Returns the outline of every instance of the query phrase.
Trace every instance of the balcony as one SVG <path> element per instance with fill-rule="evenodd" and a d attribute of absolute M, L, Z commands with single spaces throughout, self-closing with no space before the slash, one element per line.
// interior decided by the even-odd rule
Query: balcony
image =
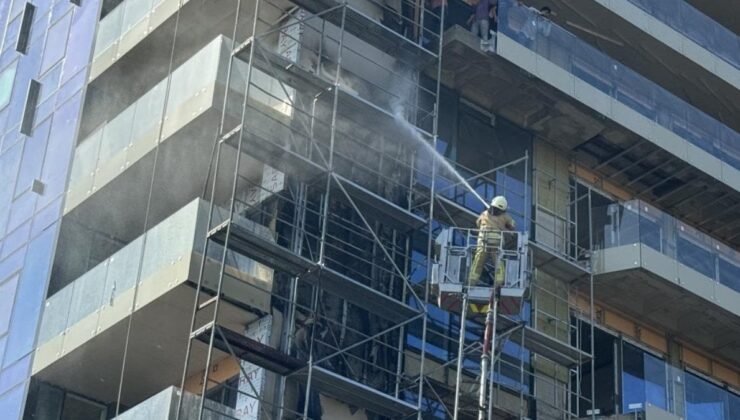
<path fill-rule="evenodd" d="M 475 36 L 463 28 L 454 27 L 445 34 L 442 82 L 475 103 L 535 132 L 558 147 L 575 152 L 579 161 L 605 179 L 623 185 L 638 198 L 643 198 L 696 224 L 708 219 L 713 221 L 703 227 L 709 232 L 726 226 L 733 220 L 732 214 L 719 214 L 718 208 L 731 208 L 740 203 L 738 188 L 740 184 L 740 134 L 703 113 L 552 22 L 509 0 L 500 2 L 499 23 L 495 54 L 482 51 Z M 738 239 L 738 228 L 713 234 L 735 245 Z M 710 202 L 721 205 L 708 208 L 703 204 Z"/>
<path fill-rule="evenodd" d="M 218 34 L 232 34 L 233 18 L 236 9 L 235 5 L 222 4 L 205 6 L 197 2 L 173 0 L 124 0 L 99 21 L 89 79 L 94 81 L 125 56 L 130 55 L 133 60 L 126 59 L 126 66 L 138 60 L 147 60 L 153 74 L 166 70 L 170 59 L 173 35 L 175 28 L 175 15 L 179 13 L 177 50 L 174 56 L 175 62 L 198 49 Z M 145 77 L 148 75 L 140 74 L 135 77 Z M 140 62 L 136 66 L 140 68 Z"/>
<path fill-rule="evenodd" d="M 122 403 L 131 405 L 180 380 L 194 299 L 194 283 L 198 279 L 209 204 L 199 199 L 188 204 L 47 299 L 42 319 L 32 372 L 40 379 L 100 401 L 115 401 L 129 320 L 132 322 L 128 340 L 127 370 Z M 270 293 L 272 286 L 272 270 L 247 258 L 234 255 L 228 258 L 224 286 L 225 295 L 220 317 L 221 323 L 240 332 L 247 323 L 270 310 Z M 207 261 L 204 282 L 207 291 L 212 290 L 217 282 L 220 264 L 218 247 L 210 247 L 214 259 Z M 266 228 L 250 225 L 255 236 L 271 237 Z M 149 375 L 153 371 L 159 372 L 155 378 Z M 203 354 L 198 353 L 198 360 L 204 360 Z M 216 219 L 222 216 L 217 208 Z M 68 375 L 73 368 L 77 375 Z M 197 347 L 196 352 L 205 351 Z"/>
<path fill-rule="evenodd" d="M 603 114 L 633 129 L 644 138 L 665 142 L 661 146 L 677 149 L 674 153 L 725 182 L 736 182 L 740 163 L 740 134 L 731 129 L 593 47 L 581 39 L 530 10 L 513 5 L 510 0 L 505 0 L 502 6 L 498 53 L 507 58 L 513 58 L 542 78 L 558 87 L 560 78 L 569 78 L 572 85 L 565 91 L 578 97 L 588 95 L 580 87 L 596 88 L 597 92 L 587 92 L 599 97 L 601 104 L 595 108 Z M 553 64 L 558 67 L 551 77 L 544 76 L 543 72 L 545 64 Z M 721 171 L 709 166 L 712 157 L 721 161 Z M 515 51 L 524 54 L 520 59 L 512 57 Z M 679 138 L 690 143 L 682 147 Z M 633 126 L 644 122 L 651 126 Z"/>
<path fill-rule="evenodd" d="M 643 202 L 636 200 L 621 204 L 612 204 L 593 209 L 594 234 L 598 249 L 595 253 L 595 290 L 597 299 L 623 310 L 637 318 L 652 322 L 681 338 L 736 363 L 740 360 L 740 253 Z"/>
<path fill-rule="evenodd" d="M 217 38 L 172 73 L 170 77 L 164 79 L 119 114 L 107 121 L 86 138 L 80 141 L 75 151 L 67 192 L 65 214 L 70 211 L 128 170 L 141 171 L 143 166 L 151 165 L 150 153 L 160 144 L 164 149 L 173 147 L 195 149 L 202 148 L 204 154 L 209 147 L 201 140 L 213 136 L 220 118 L 226 74 L 228 52 L 225 45 L 225 38 Z M 190 170 L 202 169 L 203 162 L 195 162 L 190 158 Z"/>
<path fill-rule="evenodd" d="M 672 1 L 628 0 L 628 2 L 635 5 L 645 12 L 684 36 L 689 40 L 720 58 L 736 69 L 740 71 L 740 40 L 736 34 L 684 1 Z M 693 47 L 684 40 L 682 41 L 684 53 L 690 52 Z M 715 66 L 721 66 L 721 63 L 715 63 Z M 657 32 L 661 29 L 657 29 L 650 32 Z"/>
<path fill-rule="evenodd" d="M 583 2 L 576 7 L 567 1 L 528 0 L 527 3 L 536 7 L 548 6 L 555 12 L 549 18 L 613 58 L 643 75 L 736 130 L 740 130 L 737 111 L 732 104 L 740 100 L 740 44 L 736 35 L 682 0 L 626 0 L 618 1 L 598 0 Z"/>

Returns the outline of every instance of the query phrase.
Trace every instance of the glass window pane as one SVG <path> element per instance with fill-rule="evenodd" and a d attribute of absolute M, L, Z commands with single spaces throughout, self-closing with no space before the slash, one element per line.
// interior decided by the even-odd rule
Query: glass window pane
<path fill-rule="evenodd" d="M 69 319 L 67 325 L 70 327 L 98 309 L 101 304 L 105 282 L 105 277 L 107 269 L 107 264 L 101 263 L 73 282 L 73 289 L 70 308 Z"/>
<path fill-rule="evenodd" d="M 658 218 L 660 215 L 655 211 L 650 211 L 648 207 L 642 206 L 640 210 L 640 220 L 639 224 L 640 242 L 662 253 L 663 233 Z"/>
<path fill-rule="evenodd" d="M 62 390 L 42 383 L 39 385 L 37 401 L 34 413 L 34 418 L 41 419 L 58 419 L 61 412 L 64 397 L 64 393 Z"/>
<path fill-rule="evenodd" d="M 13 419 L 20 418 L 25 388 L 23 385 L 19 385 L 11 391 L 0 397 L 0 411 L 5 417 Z"/>
<path fill-rule="evenodd" d="M 92 175 L 97 165 L 98 155 L 100 146 L 100 142 L 102 138 L 102 130 L 98 130 L 89 137 L 81 142 L 76 149 L 70 177 L 70 187 L 73 187 L 76 182 L 84 177 Z"/>
<path fill-rule="evenodd" d="M 106 284 L 103 297 L 102 305 L 109 304 L 116 297 L 133 287 L 136 281 L 139 269 L 139 264 L 143 241 L 143 237 L 139 237 L 116 253 L 110 259 L 106 279 Z"/>
<path fill-rule="evenodd" d="M 15 297 L 15 293 L 18 279 L 18 274 L 1 285 L 0 286 L 0 336 L 7 332 L 10 321 L 10 317 Z"/>
<path fill-rule="evenodd" d="M 152 0 L 126 0 L 123 6 L 124 12 L 122 27 L 122 33 L 129 30 L 134 25 L 137 23 L 148 13 L 152 6 Z"/>
<path fill-rule="evenodd" d="M 95 34 L 90 28 L 97 22 L 98 12 L 98 2 L 90 1 L 82 1 L 80 6 L 75 8 L 75 10 L 70 32 L 68 45 L 74 45 L 66 53 L 64 63 L 64 69 L 62 79 L 63 83 L 76 74 L 89 62 L 89 56 Z"/>
<path fill-rule="evenodd" d="M 192 202 L 148 231 L 147 234 L 141 272 L 141 281 L 146 281 L 149 277 L 166 264 L 168 265 L 179 260 L 192 250 L 196 226 L 197 202 Z"/>
<path fill-rule="evenodd" d="M 667 409 L 667 401 L 666 366 L 664 361 L 648 353 L 644 353 L 644 359 L 645 396 L 645 400 L 655 406 L 665 409 Z"/>
<path fill-rule="evenodd" d="M 645 401 L 646 391 L 644 373 L 643 356 L 642 351 L 631 345 L 623 344 L 623 361 L 622 384 L 623 395 L 622 404 L 622 412 L 626 413 L 643 410 Z"/>
<path fill-rule="evenodd" d="M 724 391 L 720 388 L 692 374 L 686 374 L 686 416 L 687 420 L 724 420 L 728 418 L 725 415 L 725 398 Z"/>
<path fill-rule="evenodd" d="M 96 56 L 109 47 L 113 42 L 119 38 L 121 33 L 122 17 L 124 8 L 119 6 L 111 12 L 104 18 L 100 22 L 98 28 L 98 34 L 96 39 L 94 56 Z"/>
<path fill-rule="evenodd" d="M 740 419 L 740 395 L 735 394 L 733 393 L 729 393 L 729 419 Z"/>
<path fill-rule="evenodd" d="M 132 139 L 134 143 L 142 137 L 146 133 L 154 129 L 162 118 L 165 98 L 166 81 L 162 81 L 138 100 L 135 106 L 135 114 L 133 126 Z"/>
<path fill-rule="evenodd" d="M 55 64 L 64 57 L 66 50 L 68 37 L 72 14 L 68 13 L 67 15 L 49 28 L 46 39 L 40 73 L 44 73 Z"/>
<path fill-rule="evenodd" d="M 96 419 L 105 419 L 105 406 L 96 403 L 71 394 L 67 394 L 64 401 L 61 420 Z"/>
<path fill-rule="evenodd" d="M 10 100 L 14 84 L 15 77 L 17 64 L 17 61 L 16 61 L 1 72 L 0 73 L 0 108 L 4 108 L 8 104 Z"/>
<path fill-rule="evenodd" d="M 49 137 L 49 132 L 51 125 L 51 119 L 47 119 L 44 123 L 35 129 L 32 137 L 27 138 L 24 142 L 21 164 L 16 183 L 15 194 L 16 197 L 31 188 L 34 179 L 40 178 L 44 155 Z"/>
<path fill-rule="evenodd" d="M 47 299 L 42 318 L 38 341 L 39 345 L 44 343 L 63 332 L 66 327 L 69 313 L 73 289 L 72 285 L 67 286 Z"/>
<path fill-rule="evenodd" d="M 28 378 L 30 372 L 31 362 L 31 355 L 29 355 L 24 358 L 16 362 L 9 366 L 5 366 L 3 371 L 0 374 L 0 394 L 5 393 L 13 387 L 21 383 Z"/>
<path fill-rule="evenodd" d="M 679 262 L 695 270 L 711 279 L 715 279 L 715 261 L 713 253 L 697 243 L 693 239 L 679 233 L 677 244 L 677 254 Z"/>
<path fill-rule="evenodd" d="M 99 158 L 100 165 L 105 165 L 107 160 L 114 156 L 128 146 L 131 140 L 131 136 L 135 107 L 132 105 L 125 110 L 111 121 L 107 123 L 103 130 L 103 137 L 101 143 Z"/>
<path fill-rule="evenodd" d="M 4 358 L 3 366 L 7 366 L 32 351 L 40 314 L 45 295 L 45 286 L 38 287 L 47 283 L 56 230 L 53 225 L 38 237 L 30 243 L 26 257 L 24 269 L 21 275 L 17 293 L 17 297 L 10 328 L 10 334 Z"/>

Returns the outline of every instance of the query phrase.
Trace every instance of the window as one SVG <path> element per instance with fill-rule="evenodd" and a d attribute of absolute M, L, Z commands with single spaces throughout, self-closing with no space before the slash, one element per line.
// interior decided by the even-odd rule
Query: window
<path fill-rule="evenodd" d="M 17 61 L 12 64 L 0 72 L 0 109 L 4 108 L 10 101 L 15 78 L 17 65 Z"/>
<path fill-rule="evenodd" d="M 40 82 L 32 79 L 29 84 L 23 116 L 21 121 L 20 132 L 26 135 L 31 135 L 33 127 L 36 112 L 36 108 L 38 101 L 41 88 Z"/>
<path fill-rule="evenodd" d="M 30 38 L 31 27 L 33 20 L 36 7 L 30 3 L 26 3 L 23 13 L 19 34 L 16 45 L 16 50 L 21 53 L 26 54 L 28 45 Z"/>
<path fill-rule="evenodd" d="M 615 357 L 616 349 L 616 337 L 602 330 L 594 328 L 594 347 L 595 391 L 594 401 L 597 414 L 606 416 L 615 414 L 616 398 L 616 379 L 615 375 L 616 371 Z M 591 404 L 585 402 L 591 400 L 591 379 L 593 375 L 590 362 L 586 362 L 581 366 L 582 372 L 582 377 L 580 385 L 580 395 L 585 399 L 581 401 L 579 414 L 582 418 L 587 415 Z M 580 327 L 581 348 L 587 351 L 590 347 L 590 325 L 584 321 Z"/>
<path fill-rule="evenodd" d="M 224 406 L 232 408 L 236 407 L 239 382 L 239 375 L 235 375 L 220 386 L 217 386 L 210 390 L 206 394 L 206 398 Z"/>
<path fill-rule="evenodd" d="M 105 420 L 107 411 L 105 406 L 75 395 L 67 393 L 64 402 L 61 420 Z"/>
<path fill-rule="evenodd" d="M 66 50 L 70 26 L 72 19 L 72 13 L 66 13 L 68 14 L 60 19 L 49 28 L 47 33 L 40 73 L 44 74 L 64 57 Z"/>
<path fill-rule="evenodd" d="M 29 391 L 29 401 L 27 409 L 26 417 L 36 419 L 61 420 L 103 420 L 107 418 L 107 407 L 102 404 L 81 396 L 68 392 L 63 389 L 41 382 L 34 381 Z"/>
<path fill-rule="evenodd" d="M 645 402 L 667 410 L 666 366 L 664 361 L 628 343 L 623 343 L 622 350 L 622 412 L 627 413 L 645 410 Z"/>
<path fill-rule="evenodd" d="M 725 411 L 728 405 L 728 396 L 724 390 L 718 386 L 706 381 L 695 375 L 689 373 L 686 376 L 686 416 L 687 420 L 729 420 L 730 418 Z"/>

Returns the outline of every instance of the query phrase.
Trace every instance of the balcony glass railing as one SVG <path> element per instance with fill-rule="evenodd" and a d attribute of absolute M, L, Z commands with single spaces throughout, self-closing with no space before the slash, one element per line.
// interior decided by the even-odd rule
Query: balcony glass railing
<path fill-rule="evenodd" d="M 595 247 L 603 249 L 636 244 L 642 244 L 715 281 L 740 292 L 740 254 L 727 245 L 721 243 L 642 201 L 636 200 L 620 204 L 616 203 L 601 207 L 597 207 L 592 210 Z"/>
<path fill-rule="evenodd" d="M 733 32 L 704 14 L 683 0 L 628 0 L 648 13 L 709 51 L 715 54 L 740 70 L 740 38 Z"/>
<path fill-rule="evenodd" d="M 96 57 L 106 50 L 143 19 L 149 15 L 163 0 L 125 0 L 100 20 L 95 44 L 94 57 Z"/>
<path fill-rule="evenodd" d="M 740 134 L 704 113 L 580 39 L 576 36 L 541 16 L 533 9 L 520 5 L 516 0 L 500 0 L 499 5 L 499 31 L 516 42 L 526 47 L 616 100 L 735 168 L 740 169 Z"/>
<path fill-rule="evenodd" d="M 144 141 L 157 141 L 160 124 L 173 114 L 189 99 L 199 95 L 208 85 L 214 85 L 219 77 L 219 68 L 226 64 L 227 55 L 221 54 L 223 43 L 222 38 L 217 38 L 174 71 L 170 77 L 169 97 L 167 99 L 167 79 L 162 80 L 122 112 L 105 123 L 81 142 L 76 149 L 70 177 L 70 187 L 74 186 L 82 179 L 88 176 L 94 176 L 97 170 L 108 165 L 112 158 Z M 167 104 L 165 109 L 165 99 Z"/>
<path fill-rule="evenodd" d="M 140 281 L 144 283 L 158 280 L 156 273 L 160 270 L 182 260 L 187 260 L 192 253 L 202 253 L 209 204 L 200 200 L 194 200 L 146 232 L 47 299 L 46 306 L 43 314 L 38 343 L 42 345 L 102 307 L 122 304 L 132 306 L 132 301 L 121 303 L 119 296 L 129 291 Z M 237 254 L 230 254 L 226 264 L 239 272 L 258 278 L 264 277 L 264 268 L 259 263 Z M 209 256 L 216 259 L 220 258 L 220 248 L 212 245 L 209 249 Z M 223 220 L 225 211 L 216 209 L 215 220 Z M 208 287 L 214 287 L 215 278 L 206 278 L 204 285 Z M 258 233 L 268 235 L 265 228 Z M 255 224 L 251 228 L 260 229 Z"/>

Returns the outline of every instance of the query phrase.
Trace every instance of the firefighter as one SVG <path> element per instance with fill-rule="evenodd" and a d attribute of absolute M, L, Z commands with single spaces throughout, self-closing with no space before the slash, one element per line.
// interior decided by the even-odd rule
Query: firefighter
<path fill-rule="evenodd" d="M 479 230 L 476 249 L 469 276 L 469 286 L 477 286 L 488 256 L 492 259 L 494 266 L 497 264 L 497 258 L 502 236 L 501 232 L 515 230 L 515 223 L 511 216 L 507 213 L 508 204 L 506 198 L 502 196 L 495 196 L 492 201 L 489 208 L 483 211 L 477 219 L 476 224 Z M 498 282 L 503 280 L 494 276 Z"/>

